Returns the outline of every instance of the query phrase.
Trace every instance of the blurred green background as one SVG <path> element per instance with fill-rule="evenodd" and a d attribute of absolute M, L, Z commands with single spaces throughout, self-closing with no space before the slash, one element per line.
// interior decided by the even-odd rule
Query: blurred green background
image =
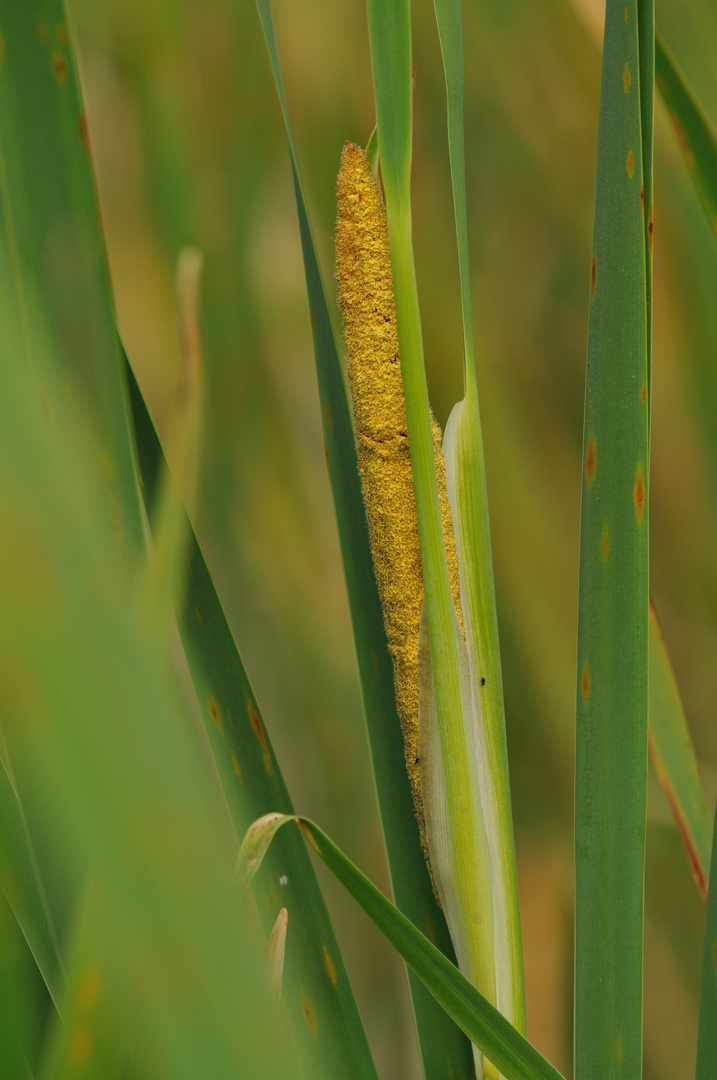
<path fill-rule="evenodd" d="M 75 0 L 71 3 L 119 319 L 131 359 L 161 432 L 166 424 L 179 365 L 174 302 L 174 262 L 183 243 L 197 243 L 207 255 L 203 288 L 207 391 L 203 455 L 195 524 L 298 810 L 312 817 L 384 888 L 388 888 L 321 434 L 303 270 L 283 126 L 253 0 Z M 468 190 L 474 300 L 525 940 L 529 1036 L 566 1076 L 570 1073 L 572 954 L 572 779 L 578 538 L 584 373 L 602 14 L 601 0 L 464 0 Z M 658 103 L 656 124 L 652 507 L 652 588 L 690 723 L 711 809 L 717 792 L 714 674 L 717 670 L 717 248 L 687 177 L 666 115 Z M 367 29 L 363 0 L 274 0 L 273 9 L 289 105 L 326 281 L 331 289 L 334 186 L 343 142 L 366 143 L 374 122 Z M 445 126 L 443 75 L 431 0 L 414 2 L 414 239 L 432 403 L 442 424 L 461 391 L 461 323 Z M 645 1077 L 680 1080 L 694 1073 L 703 911 L 666 801 L 651 772 L 647 840 Z M 402 966 L 340 888 L 321 874 L 382 1076 L 419 1076 Z M 710 115 L 717 119 L 717 10 L 709 0 L 657 0 L 657 22 Z"/>

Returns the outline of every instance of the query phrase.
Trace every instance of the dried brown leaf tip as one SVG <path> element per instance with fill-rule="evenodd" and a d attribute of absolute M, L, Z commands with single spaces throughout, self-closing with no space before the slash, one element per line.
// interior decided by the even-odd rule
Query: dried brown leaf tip
<path fill-rule="evenodd" d="M 426 850 L 424 818 L 418 771 L 418 638 L 423 588 L 419 540 L 396 321 L 387 221 L 379 189 L 363 150 L 352 143 L 345 144 L 337 184 L 336 271 L 342 315 L 360 473 L 367 515 L 376 577 L 380 593 L 389 648 L 393 660 L 397 707 L 404 735 L 406 758 L 423 845 Z M 453 596 L 460 616 L 457 558 L 448 498 L 440 427 L 431 417 L 439 492 Z"/>

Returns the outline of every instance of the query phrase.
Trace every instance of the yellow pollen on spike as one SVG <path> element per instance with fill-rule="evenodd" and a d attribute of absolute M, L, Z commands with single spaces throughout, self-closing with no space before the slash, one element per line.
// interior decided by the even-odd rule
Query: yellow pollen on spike
<path fill-rule="evenodd" d="M 423 846 L 427 850 L 418 765 L 418 640 L 423 587 L 418 529 L 398 342 L 387 223 L 381 196 L 364 151 L 352 143 L 345 144 L 337 183 L 336 272 L 344 330 L 360 474 L 369 528 L 375 573 L 382 603 L 386 633 L 393 663 L 397 708 L 403 731 L 406 759 Z M 446 474 L 439 426 L 431 416 L 438 486 L 452 593 L 461 624 L 457 557 L 447 492 Z"/>

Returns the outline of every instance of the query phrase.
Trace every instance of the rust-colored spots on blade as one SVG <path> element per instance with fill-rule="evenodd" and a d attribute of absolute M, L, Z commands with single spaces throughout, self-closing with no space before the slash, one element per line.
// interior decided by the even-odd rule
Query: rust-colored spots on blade
<path fill-rule="evenodd" d="M 596 255 L 594 252 L 592 256 L 591 267 L 591 296 L 594 297 L 595 293 L 596 286 L 597 272 L 597 260 Z"/>
<path fill-rule="evenodd" d="M 268 746 L 264 729 L 263 724 L 254 704 L 250 701 L 247 706 L 247 713 L 249 721 L 260 745 L 263 751 L 263 758 L 264 766 L 267 772 L 271 772 L 271 758 L 268 750 Z"/>
<path fill-rule="evenodd" d="M 644 184 L 645 183 L 641 184 L 640 192 L 640 196 L 641 204 L 644 211 L 645 194 L 644 193 Z"/>
<path fill-rule="evenodd" d="M 647 394 L 646 386 L 644 383 L 641 388 L 641 392 L 640 394 L 642 402 L 644 403 L 646 402 Z"/>
<path fill-rule="evenodd" d="M 294 823 L 307 841 L 314 849 L 317 853 L 321 853 L 316 841 L 304 822 L 298 819 L 295 819 Z"/>
<path fill-rule="evenodd" d="M 591 685 L 590 672 L 587 661 L 584 661 L 581 677 L 581 692 L 583 704 L 587 704 L 589 698 Z"/>
<path fill-rule="evenodd" d="M 330 981 L 333 985 L 337 985 L 338 978 L 335 966 L 326 946 L 323 946 L 323 962 L 325 970 Z"/>
<path fill-rule="evenodd" d="M 624 8 L 624 21 L 627 25 L 629 16 L 628 8 L 626 5 Z"/>
<path fill-rule="evenodd" d="M 66 47 L 69 41 L 69 37 L 67 27 L 64 23 L 59 23 L 56 34 L 58 43 L 61 47 Z"/>
<path fill-rule="evenodd" d="M 607 522 L 605 522 L 602 529 L 600 551 L 602 560 L 606 561 L 608 557 L 610 548 L 610 537 Z"/>
<path fill-rule="evenodd" d="M 195 616 L 197 622 L 200 627 L 203 625 L 201 613 L 195 604 L 193 608 Z"/>
<path fill-rule="evenodd" d="M 213 722 L 220 732 L 222 729 L 222 720 L 221 713 L 216 701 L 212 695 L 209 696 L 209 711 Z"/>
<path fill-rule="evenodd" d="M 648 231 L 649 245 L 650 253 L 652 253 L 653 243 L 653 207 L 651 203 L 649 210 L 648 219 Z"/>
<path fill-rule="evenodd" d="M 624 67 L 623 74 L 623 89 L 626 94 L 628 93 L 631 82 L 631 75 L 628 62 L 626 62 Z"/>
<path fill-rule="evenodd" d="M 302 1013 L 307 1024 L 314 1038 L 317 1038 L 317 1024 L 315 1012 L 311 1002 L 303 989 L 300 996 L 300 1004 Z"/>
<path fill-rule="evenodd" d="M 86 114 L 83 111 L 78 118 L 78 127 L 81 143 L 86 153 L 90 154 L 90 143 L 88 122 Z"/>
<path fill-rule="evenodd" d="M 643 470 L 641 464 L 638 464 L 635 483 L 633 491 L 633 499 L 639 524 L 642 520 L 646 494 Z"/>
<path fill-rule="evenodd" d="M 592 433 L 589 435 L 585 457 L 585 471 L 587 483 L 589 487 L 593 484 L 596 468 L 596 447 L 594 435 Z"/>
<path fill-rule="evenodd" d="M 634 174 L 634 155 L 632 150 L 630 150 L 627 155 L 626 164 L 626 169 L 628 177 L 631 180 Z"/>
<path fill-rule="evenodd" d="M 324 421 L 327 431 L 331 431 L 333 423 L 331 411 L 327 400 L 325 398 L 323 408 Z"/>
<path fill-rule="evenodd" d="M 67 80 L 68 70 L 67 63 L 64 57 L 59 53 L 55 53 L 52 60 L 54 74 L 57 81 L 60 85 L 64 84 Z"/>
<path fill-rule="evenodd" d="M 615 1046 L 615 1058 L 618 1064 L 621 1064 L 623 1060 L 623 1047 L 622 1036 L 619 1032 L 618 1034 Z"/>
<path fill-rule="evenodd" d="M 240 779 L 242 773 L 240 764 L 235 753 L 233 749 L 230 752 L 232 764 L 235 773 Z"/>

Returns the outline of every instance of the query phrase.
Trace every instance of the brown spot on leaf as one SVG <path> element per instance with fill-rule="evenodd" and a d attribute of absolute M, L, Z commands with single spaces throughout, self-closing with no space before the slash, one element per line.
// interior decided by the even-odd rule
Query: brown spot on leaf
<path fill-rule="evenodd" d="M 267 772 L 271 772 L 271 758 L 268 750 L 268 746 L 262 721 L 252 701 L 247 704 L 247 710 L 248 718 L 263 752 L 263 758 L 264 766 Z"/>
<path fill-rule="evenodd" d="M 628 8 L 626 5 L 624 8 L 624 21 L 627 25 L 628 21 Z"/>
<path fill-rule="evenodd" d="M 632 179 L 634 174 L 634 155 L 632 150 L 630 150 L 627 155 L 626 164 L 626 168 L 627 174 L 629 179 Z"/>
<path fill-rule="evenodd" d="M 298 819 L 295 819 L 294 823 L 307 841 L 314 849 L 318 854 L 320 850 L 314 837 L 307 827 L 304 822 Z"/>
<path fill-rule="evenodd" d="M 644 210 L 645 193 L 644 192 L 644 184 L 645 183 L 641 184 L 640 192 L 640 196 L 641 204 Z"/>
<path fill-rule="evenodd" d="M 646 398 L 647 394 L 646 390 L 646 386 L 644 383 L 641 388 L 641 399 L 643 403 L 646 402 Z"/>
<path fill-rule="evenodd" d="M 595 295 L 597 272 L 597 260 L 596 255 L 594 252 L 592 256 L 591 267 L 591 296 Z"/>
<path fill-rule="evenodd" d="M 607 523 L 604 523 L 601 536 L 601 557 L 603 561 L 607 560 L 609 554 L 610 544 L 609 530 L 608 529 Z"/>
<path fill-rule="evenodd" d="M 325 426 L 328 431 L 332 431 L 332 417 L 328 401 L 324 400 L 324 410 L 323 408 Z"/>
<path fill-rule="evenodd" d="M 210 694 L 209 701 L 209 711 L 213 722 L 218 730 L 222 731 L 222 722 L 221 713 L 214 697 Z"/>
<path fill-rule="evenodd" d="M 631 82 L 631 77 L 629 65 L 626 61 L 623 72 L 623 87 L 626 94 L 628 93 Z"/>
<path fill-rule="evenodd" d="M 619 1032 L 618 1034 L 615 1046 L 615 1055 L 616 1061 L 620 1064 L 623 1060 L 623 1047 L 622 1036 Z"/>
<path fill-rule="evenodd" d="M 583 704 L 587 704 L 590 692 L 591 683 L 589 667 L 587 661 L 585 661 L 583 666 L 581 678 L 581 692 Z"/>
<path fill-rule="evenodd" d="M 57 28 L 57 40 L 59 45 L 63 47 L 67 46 L 69 39 L 67 27 L 64 23 L 60 23 Z"/>
<path fill-rule="evenodd" d="M 197 606 L 194 604 L 194 612 L 197 622 L 200 627 L 202 626 L 202 619 L 201 614 Z"/>
<path fill-rule="evenodd" d="M 59 53 L 55 53 L 53 57 L 53 72 L 58 83 L 62 85 L 66 82 L 68 73 L 67 63 L 64 57 Z"/>
<path fill-rule="evenodd" d="M 639 524 L 642 520 L 646 495 L 643 471 L 641 464 L 638 464 L 635 484 L 633 492 L 633 499 Z"/>
<path fill-rule="evenodd" d="M 239 762 L 233 749 L 230 752 L 232 763 L 235 773 L 239 777 L 241 777 L 241 767 Z"/>
<path fill-rule="evenodd" d="M 330 981 L 333 985 L 337 985 L 338 978 L 335 966 L 326 946 L 323 946 L 323 964 Z"/>
<path fill-rule="evenodd" d="M 317 1035 L 317 1026 L 315 1013 L 311 1002 L 305 992 L 302 990 L 300 997 L 301 1010 L 305 1020 L 311 1031 L 315 1039 Z"/>
<path fill-rule="evenodd" d="M 649 245 L 650 253 L 652 253 L 653 243 L 653 207 L 651 203 L 649 210 L 648 219 L 648 231 Z"/>
<path fill-rule="evenodd" d="M 590 434 L 587 445 L 585 457 L 585 470 L 588 486 L 592 485 L 594 479 L 596 468 L 596 448 L 594 436 Z"/>

